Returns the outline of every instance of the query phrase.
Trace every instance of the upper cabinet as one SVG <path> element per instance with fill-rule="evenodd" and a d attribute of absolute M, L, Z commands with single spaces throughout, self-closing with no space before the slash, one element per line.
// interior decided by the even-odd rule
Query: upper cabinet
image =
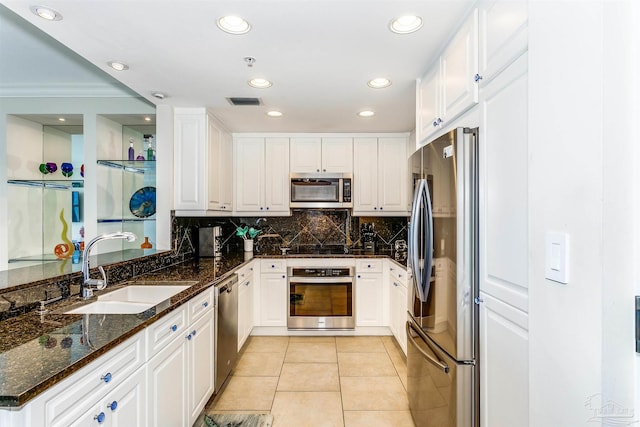
<path fill-rule="evenodd" d="M 527 1 L 484 0 L 479 3 L 479 65 L 480 87 L 483 87 L 525 52 L 528 46 L 528 22 Z"/>
<path fill-rule="evenodd" d="M 455 119 L 474 105 L 478 103 L 478 82 L 480 78 L 478 71 L 478 11 L 474 10 L 432 66 L 417 83 L 416 104 L 416 127 L 418 143 L 424 143 Z"/>
<path fill-rule="evenodd" d="M 234 159 L 236 184 L 235 205 L 234 211 L 244 215 L 254 214 L 261 215 L 290 215 L 289 204 L 289 138 L 283 137 L 237 137 L 234 141 Z"/>
<path fill-rule="evenodd" d="M 290 173 L 353 173 L 353 139 L 349 137 L 296 137 L 291 139 L 290 146 Z"/>
<path fill-rule="evenodd" d="M 174 112 L 174 210 L 179 211 L 205 211 L 209 210 L 232 211 L 232 196 L 233 180 L 231 171 L 232 143 L 231 136 L 215 118 L 203 108 L 176 108 Z"/>
<path fill-rule="evenodd" d="M 405 137 L 385 137 L 381 138 L 369 137 L 354 138 L 354 182 L 353 186 L 354 200 L 353 215 L 407 215 L 408 198 L 407 161 L 406 147 L 407 141 Z"/>

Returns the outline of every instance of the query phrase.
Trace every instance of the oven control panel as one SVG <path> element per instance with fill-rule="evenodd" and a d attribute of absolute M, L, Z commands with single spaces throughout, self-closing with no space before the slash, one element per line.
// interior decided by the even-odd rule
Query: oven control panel
<path fill-rule="evenodd" d="M 353 267 L 347 267 L 321 268 L 317 268 L 291 267 L 289 273 L 289 277 L 348 277 L 353 276 L 354 272 Z"/>

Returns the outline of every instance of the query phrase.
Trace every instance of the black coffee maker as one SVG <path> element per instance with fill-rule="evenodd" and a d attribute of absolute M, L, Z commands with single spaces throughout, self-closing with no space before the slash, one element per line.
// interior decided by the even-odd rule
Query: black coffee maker
<path fill-rule="evenodd" d="M 375 252 L 376 250 L 377 233 L 375 231 L 375 225 L 372 223 L 363 223 L 361 229 L 361 235 L 363 246 L 365 252 Z"/>

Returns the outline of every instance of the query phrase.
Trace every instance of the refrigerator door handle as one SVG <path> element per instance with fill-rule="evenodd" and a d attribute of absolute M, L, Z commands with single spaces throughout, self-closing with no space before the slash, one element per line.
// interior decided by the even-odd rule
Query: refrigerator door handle
<path fill-rule="evenodd" d="M 426 302 L 430 291 L 431 272 L 433 261 L 433 215 L 430 196 L 426 179 L 423 179 L 419 181 L 415 191 L 411 217 L 411 221 L 409 233 L 409 262 L 415 278 L 414 282 L 420 301 Z M 426 235 L 422 240 L 419 235 L 421 229 L 427 228 L 424 231 Z M 422 266 L 420 266 L 420 261 L 423 261 Z"/>
<path fill-rule="evenodd" d="M 431 363 L 436 366 L 440 369 L 446 374 L 448 374 L 450 370 L 449 366 L 445 362 L 436 359 L 432 356 L 422 350 L 412 336 L 411 331 L 415 331 L 420 337 L 420 332 L 414 327 L 410 321 L 406 321 L 406 328 L 407 338 L 410 342 L 422 355 L 426 359 Z M 426 345 L 427 342 L 423 339 Z"/>

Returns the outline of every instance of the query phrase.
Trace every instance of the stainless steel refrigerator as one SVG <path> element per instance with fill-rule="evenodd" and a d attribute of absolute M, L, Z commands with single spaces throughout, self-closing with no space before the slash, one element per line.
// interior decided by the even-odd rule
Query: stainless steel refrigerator
<path fill-rule="evenodd" d="M 412 156 L 410 163 L 414 178 L 414 197 L 409 230 L 409 264 L 413 277 L 409 300 L 407 328 L 408 347 L 407 356 L 408 378 L 407 384 L 410 408 L 416 427 L 462 427 L 479 426 L 478 311 L 478 129 L 457 128 L 426 145 Z"/>

